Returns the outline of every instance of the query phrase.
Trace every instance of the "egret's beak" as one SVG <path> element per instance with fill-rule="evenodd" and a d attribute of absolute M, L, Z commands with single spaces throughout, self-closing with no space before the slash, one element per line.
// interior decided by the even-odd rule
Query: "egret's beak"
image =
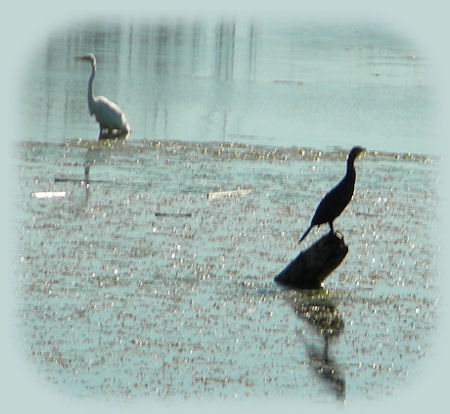
<path fill-rule="evenodd" d="M 74 57 L 75 60 L 90 60 L 90 57 L 87 55 L 82 55 Z"/>

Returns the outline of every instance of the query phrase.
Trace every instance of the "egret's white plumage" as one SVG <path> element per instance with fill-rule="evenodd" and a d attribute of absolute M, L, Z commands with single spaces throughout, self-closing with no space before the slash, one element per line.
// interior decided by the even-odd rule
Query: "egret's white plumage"
<path fill-rule="evenodd" d="M 101 96 L 96 97 L 93 93 L 93 82 L 96 71 L 96 57 L 92 54 L 88 54 L 86 55 L 78 56 L 74 59 L 90 61 L 92 67 L 92 71 L 88 83 L 88 106 L 90 114 L 95 116 L 96 121 L 99 123 L 100 130 L 99 139 L 127 137 L 130 131 L 130 127 L 126 120 L 125 115 L 117 105 L 105 97 Z"/>

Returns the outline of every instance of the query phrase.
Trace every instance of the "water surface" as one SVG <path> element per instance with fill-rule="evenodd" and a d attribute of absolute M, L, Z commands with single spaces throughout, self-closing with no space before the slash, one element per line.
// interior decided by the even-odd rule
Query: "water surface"
<path fill-rule="evenodd" d="M 27 138 L 62 143 L 73 138 L 98 137 L 97 125 L 88 115 L 86 101 L 87 82 L 90 72 L 90 64 L 72 59 L 76 54 L 96 53 L 98 70 L 94 85 L 94 93 L 106 96 L 119 104 L 132 127 L 131 138 L 142 139 L 204 141 L 227 141 L 278 146 L 306 146 L 325 150 L 328 146 L 351 147 L 357 144 L 373 149 L 395 152 L 436 153 L 433 127 L 434 97 L 425 52 L 389 27 L 370 24 L 324 23 L 297 21 L 262 23 L 216 21 L 192 23 L 167 21 L 142 24 L 121 22 L 115 24 L 98 22 L 72 26 L 51 36 L 45 49 L 30 57 L 29 75 L 25 83 L 25 134 Z"/>
<path fill-rule="evenodd" d="M 144 141 L 120 147 L 92 169 L 90 186 L 81 181 L 86 146 L 76 141 L 63 145 L 28 142 L 20 146 L 21 217 L 20 282 L 20 318 L 28 357 L 41 373 L 62 390 L 82 396 L 152 396 L 202 398 L 261 396 L 300 396 L 319 400 L 330 398 L 372 398 L 393 393 L 420 372 L 418 362 L 429 353 L 437 313 L 436 247 L 431 236 L 436 200 L 433 188 L 437 166 L 429 157 L 368 154 L 357 162 L 358 178 L 354 200 L 336 224 L 351 249 L 342 265 L 326 281 L 325 290 L 310 293 L 286 291 L 274 285 L 271 280 L 299 252 L 298 237 L 307 225 L 321 194 L 343 174 L 346 151 L 320 152 L 295 148 L 285 149 L 213 143 L 157 142 Z M 30 198 L 30 194 L 43 190 L 68 192 L 64 198 L 42 199 Z M 240 189 L 251 190 L 241 196 L 208 199 L 208 193 Z M 328 230 L 312 231 L 307 244 Z M 330 349 L 324 358 L 325 340 Z M 334 374 L 324 375 L 324 367 Z"/>
<path fill-rule="evenodd" d="M 171 22 L 77 25 L 51 35 L 43 53 L 30 57 L 30 72 L 24 83 L 30 96 L 25 109 L 23 140 L 17 144 L 17 230 L 20 242 L 16 258 L 18 283 L 17 310 L 23 353 L 41 378 L 66 394 L 93 398 L 222 399 L 283 396 L 311 401 L 375 399 L 402 393 L 420 373 L 432 348 L 439 308 L 436 243 L 434 239 L 439 163 L 433 147 L 433 101 L 426 60 L 414 46 L 393 31 L 372 25 L 292 22 L 286 25 L 239 22 Z M 301 292 L 282 289 L 271 281 L 299 252 L 328 230 L 314 229 L 301 247 L 297 243 L 323 194 L 344 175 L 347 152 L 353 144 L 365 145 L 369 151 L 355 163 L 358 175 L 354 199 L 335 224 L 350 250 L 342 265 L 325 281 L 324 290 Z M 120 103 L 133 130 L 127 142 L 110 146 L 96 142 L 97 124 L 89 118 L 85 96 L 90 67 L 72 59 L 75 55 L 94 51 L 99 61 L 94 89 Z M 88 183 L 83 174 L 86 159 L 92 163 Z M 234 190 L 230 197 L 207 195 Z"/>

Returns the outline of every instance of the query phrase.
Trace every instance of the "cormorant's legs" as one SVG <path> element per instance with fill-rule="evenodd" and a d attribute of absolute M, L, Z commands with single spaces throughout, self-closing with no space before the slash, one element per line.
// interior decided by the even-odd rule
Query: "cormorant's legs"
<path fill-rule="evenodd" d="M 333 235 L 335 232 L 334 233 L 333 222 L 331 221 L 329 221 L 330 230 Z"/>

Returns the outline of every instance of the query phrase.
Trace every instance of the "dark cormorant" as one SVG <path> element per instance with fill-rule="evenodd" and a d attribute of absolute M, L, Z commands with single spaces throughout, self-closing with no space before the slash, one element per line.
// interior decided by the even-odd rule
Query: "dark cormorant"
<path fill-rule="evenodd" d="M 325 195 L 317 208 L 310 225 L 301 238 L 300 238 L 299 243 L 306 238 L 312 227 L 316 225 L 320 226 L 321 224 L 328 223 L 332 233 L 334 233 L 333 224 L 334 219 L 340 215 L 352 198 L 356 176 L 354 165 L 354 161 L 359 154 L 366 150 L 363 148 L 355 145 L 350 152 L 347 161 L 347 172 L 343 179 Z"/>

